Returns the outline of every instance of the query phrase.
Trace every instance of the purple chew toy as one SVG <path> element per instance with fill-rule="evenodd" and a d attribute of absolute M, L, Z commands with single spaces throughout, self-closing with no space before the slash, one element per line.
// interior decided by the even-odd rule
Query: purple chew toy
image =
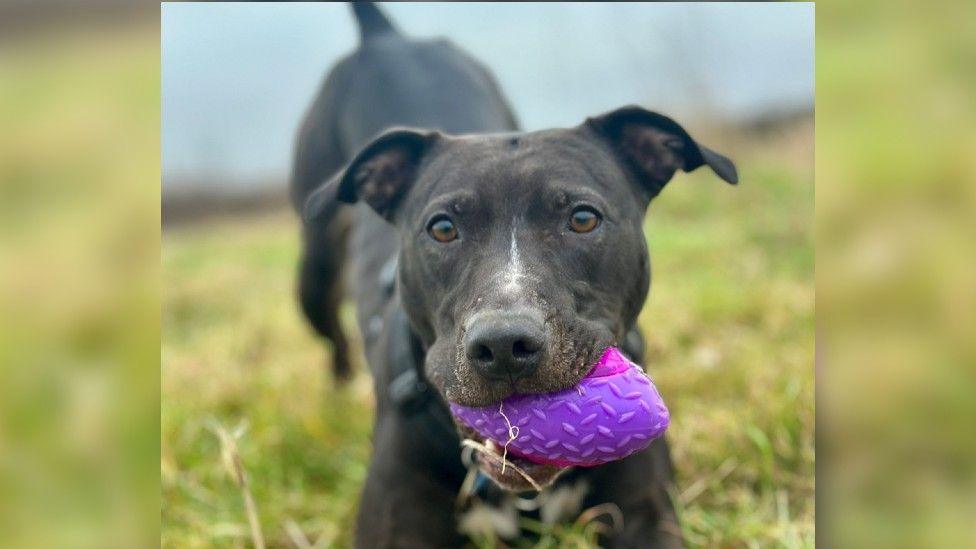
<path fill-rule="evenodd" d="M 457 419 L 510 453 L 536 463 L 560 466 L 593 466 L 621 459 L 648 446 L 653 439 L 662 435 L 669 424 L 669 412 L 655 386 L 642 370 L 622 355 L 618 349 L 610 347 L 603 354 L 589 374 L 575 387 L 554 393 L 512 395 L 500 404 L 482 408 L 470 408 L 451 403 L 450 408 Z"/>

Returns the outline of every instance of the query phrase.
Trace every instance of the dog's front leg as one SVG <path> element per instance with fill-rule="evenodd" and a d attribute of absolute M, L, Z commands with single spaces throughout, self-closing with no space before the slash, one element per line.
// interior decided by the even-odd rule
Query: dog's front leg
<path fill-rule="evenodd" d="M 592 487 L 586 501 L 587 506 L 610 504 L 619 509 L 623 521 L 605 541 L 605 546 L 618 549 L 671 548 L 683 547 L 683 540 L 669 491 L 673 483 L 673 474 L 668 447 L 665 440 L 661 438 L 653 442 L 650 447 L 628 458 L 589 470 L 587 475 Z"/>
<path fill-rule="evenodd" d="M 374 437 L 374 451 L 363 493 L 357 522 L 356 547 L 364 549 L 393 548 L 454 548 L 462 546 L 462 538 L 458 532 L 454 505 L 460 481 L 451 467 L 446 467 L 418 440 L 416 426 L 394 413 L 378 420 Z"/>

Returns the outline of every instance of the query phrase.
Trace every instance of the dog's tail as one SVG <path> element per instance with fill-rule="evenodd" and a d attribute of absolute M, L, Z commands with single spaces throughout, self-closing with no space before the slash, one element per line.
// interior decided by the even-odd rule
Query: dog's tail
<path fill-rule="evenodd" d="M 380 9 L 372 2 L 367 2 L 353 1 L 351 6 L 359 26 L 361 43 L 365 44 L 374 38 L 384 34 L 397 33 L 397 29 Z"/>

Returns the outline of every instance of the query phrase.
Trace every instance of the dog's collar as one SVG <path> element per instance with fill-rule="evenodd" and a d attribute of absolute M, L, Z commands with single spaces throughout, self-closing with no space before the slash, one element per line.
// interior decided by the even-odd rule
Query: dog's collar
<path fill-rule="evenodd" d="M 417 419 L 428 436 L 431 442 L 438 450 L 448 453 L 458 453 L 460 440 L 447 406 L 423 375 L 423 350 L 418 339 L 413 334 L 408 320 L 403 309 L 398 307 L 391 315 L 388 327 L 388 362 L 390 369 L 390 381 L 387 387 L 387 394 L 399 413 L 408 418 Z"/>
<path fill-rule="evenodd" d="M 430 386 L 418 373 L 413 367 L 399 373 L 393 378 L 388 387 L 388 393 L 395 406 L 403 413 L 407 415 L 414 415 L 427 406 L 432 398 Z"/>
<path fill-rule="evenodd" d="M 437 398 L 422 372 L 423 352 L 418 339 L 413 335 L 406 315 L 402 308 L 397 307 L 391 316 L 388 328 L 388 363 L 391 369 L 391 380 L 387 388 L 388 394 L 395 406 L 404 414 L 412 415 L 421 411 Z"/>

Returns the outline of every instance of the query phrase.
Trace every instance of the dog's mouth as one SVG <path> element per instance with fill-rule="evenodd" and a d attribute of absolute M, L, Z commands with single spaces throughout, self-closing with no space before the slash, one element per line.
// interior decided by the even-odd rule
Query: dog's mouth
<path fill-rule="evenodd" d="M 470 449 L 474 462 L 482 472 L 502 488 L 515 492 L 530 491 L 540 491 L 554 482 L 568 467 L 536 463 L 507 451 L 505 447 L 490 439 L 486 439 L 470 428 L 462 424 L 457 424 L 462 440 L 462 447 Z"/>

